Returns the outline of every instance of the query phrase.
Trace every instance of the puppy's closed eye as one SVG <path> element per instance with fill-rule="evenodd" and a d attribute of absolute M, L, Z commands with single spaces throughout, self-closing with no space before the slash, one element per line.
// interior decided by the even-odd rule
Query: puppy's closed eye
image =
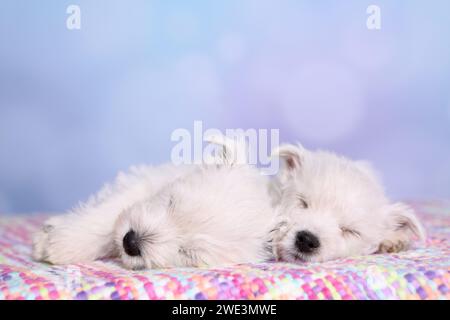
<path fill-rule="evenodd" d="M 308 204 L 307 201 L 306 201 L 304 196 L 300 194 L 298 194 L 297 197 L 299 206 L 304 209 L 307 209 L 308 208 Z"/>
<path fill-rule="evenodd" d="M 360 238 L 361 236 L 360 232 L 357 231 L 357 230 L 346 227 L 342 227 L 340 228 L 343 235 L 344 236 L 352 236 Z"/>

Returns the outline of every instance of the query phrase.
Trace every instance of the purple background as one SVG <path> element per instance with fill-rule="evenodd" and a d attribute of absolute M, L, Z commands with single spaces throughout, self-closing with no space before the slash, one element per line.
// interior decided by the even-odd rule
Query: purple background
<path fill-rule="evenodd" d="M 306 147 L 329 149 L 357 159 L 369 159 L 382 174 L 390 197 L 398 199 L 449 198 L 450 191 L 450 1 L 265 1 L 259 0 L 245 1 L 40 1 L 2 0 L 0 9 L 0 212 L 56 211 L 66 209 L 84 199 L 121 170 L 138 163 L 161 163 L 170 159 L 170 133 L 177 128 L 193 128 L 193 120 L 203 120 L 204 127 L 231 128 L 280 129 L 281 141 L 301 141 Z M 81 6 L 81 30 L 66 30 L 66 8 L 70 3 Z M 381 30 L 368 30 L 366 9 L 371 3 L 381 7 Z"/>

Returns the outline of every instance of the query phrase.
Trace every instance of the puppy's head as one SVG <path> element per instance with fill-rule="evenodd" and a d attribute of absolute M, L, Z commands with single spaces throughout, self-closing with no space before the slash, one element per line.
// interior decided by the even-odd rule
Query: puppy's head
<path fill-rule="evenodd" d="M 167 184 L 149 199 L 134 205 L 123 212 L 116 221 L 115 241 L 121 257 L 126 267 L 135 269 L 142 268 L 185 267 L 232 263 L 260 259 L 264 246 L 262 237 L 267 235 L 271 225 L 270 220 L 263 218 L 273 211 L 268 200 L 267 189 L 263 184 L 265 180 L 256 169 L 240 161 L 228 147 L 224 146 L 223 150 L 205 164 L 194 166 L 183 175 Z"/>
<path fill-rule="evenodd" d="M 401 203 L 389 203 L 373 170 L 367 162 L 354 161 L 323 151 L 308 151 L 301 146 L 285 145 L 274 151 L 274 155 L 281 158 L 285 164 L 274 182 L 279 195 L 277 205 L 282 222 L 274 240 L 274 251 L 278 259 L 286 261 L 323 261 L 355 255 L 369 254 L 377 252 L 393 252 L 406 248 L 414 238 L 425 239 L 424 230 L 411 208 Z"/>

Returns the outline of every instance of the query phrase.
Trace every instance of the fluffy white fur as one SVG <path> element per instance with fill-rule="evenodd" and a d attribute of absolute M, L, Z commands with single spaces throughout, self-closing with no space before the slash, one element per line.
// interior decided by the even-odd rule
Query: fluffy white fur
<path fill-rule="evenodd" d="M 89 261 L 105 257 L 120 257 L 125 267 L 133 269 L 175 267 L 206 266 L 264 261 L 270 254 L 266 248 L 269 233 L 274 224 L 274 211 L 270 204 L 266 180 L 256 169 L 248 165 L 238 163 L 231 158 L 225 146 L 221 163 L 177 167 L 169 164 L 157 167 L 146 166 L 134 167 L 127 173 L 120 173 L 114 183 L 106 186 L 97 194 L 84 204 L 64 215 L 50 218 L 34 238 L 33 257 L 37 260 L 45 261 L 55 264 L 65 264 Z M 130 229 L 134 230 L 142 240 L 140 244 L 141 256 L 130 256 L 125 253 L 123 246 L 124 236 Z"/>
<path fill-rule="evenodd" d="M 352 160 L 324 151 L 309 151 L 299 145 L 284 145 L 274 151 L 274 156 L 279 156 L 284 164 L 272 186 L 272 192 L 282 220 L 277 229 L 273 246 L 276 257 L 280 260 L 289 261 L 322 261 L 355 255 L 371 254 L 377 252 L 396 252 L 407 248 L 414 238 L 425 239 L 424 229 L 414 214 L 412 209 L 402 203 L 390 203 L 384 193 L 382 186 L 370 165 L 365 162 Z M 299 231 L 307 231 L 316 236 L 321 245 L 314 252 L 308 253 L 301 252 L 296 244 Z"/>
<path fill-rule="evenodd" d="M 271 258 L 272 254 L 279 260 L 292 262 L 305 261 L 324 261 L 343 257 L 380 252 L 396 252 L 407 248 L 414 238 L 425 239 L 424 229 L 410 208 L 402 203 L 392 203 L 386 198 L 382 186 L 370 165 L 366 162 L 350 160 L 325 151 L 309 151 L 298 145 L 283 145 L 272 154 L 281 158 L 283 165 L 278 175 L 268 184 L 266 178 L 242 159 L 242 150 L 224 140 L 214 142 L 223 146 L 223 153 L 208 164 L 188 166 L 163 165 L 158 167 L 146 166 L 134 167 L 127 173 L 120 173 L 112 185 L 106 185 L 98 194 L 65 215 L 50 218 L 35 236 L 32 256 L 37 260 L 58 264 L 78 263 L 106 257 L 120 257 L 125 267 L 133 269 L 149 268 L 208 266 L 263 261 Z M 123 238 L 130 229 L 140 236 L 140 256 L 130 256 L 124 251 Z M 312 252 L 302 252 L 297 245 L 300 231 L 307 231 L 318 239 L 320 246 Z"/>

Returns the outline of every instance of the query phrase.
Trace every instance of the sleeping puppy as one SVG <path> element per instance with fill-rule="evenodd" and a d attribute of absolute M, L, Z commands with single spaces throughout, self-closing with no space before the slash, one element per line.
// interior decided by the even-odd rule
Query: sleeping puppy
<path fill-rule="evenodd" d="M 390 203 L 384 193 L 382 186 L 370 165 L 366 162 L 350 160 L 325 151 L 309 151 L 299 145 L 283 145 L 273 152 L 273 156 L 279 156 L 284 165 L 272 184 L 272 192 L 281 220 L 275 232 L 273 242 L 273 250 L 277 259 L 290 262 L 303 261 L 311 261 L 316 262 L 351 256 L 385 252 L 396 252 L 408 248 L 414 238 L 425 239 L 425 231 L 411 209 L 403 203 Z"/>
<path fill-rule="evenodd" d="M 223 146 L 222 153 L 211 159 L 216 163 L 180 167 L 169 164 L 157 167 L 145 166 L 132 168 L 128 174 L 120 173 L 113 185 L 107 185 L 88 201 L 64 215 L 50 218 L 34 238 L 33 255 L 34 259 L 55 264 L 65 264 L 91 261 L 106 257 L 119 257 L 125 267 L 132 269 L 150 268 L 211 266 L 249 262 L 261 262 L 271 256 L 266 247 L 275 214 L 269 200 L 266 179 L 253 167 L 242 162 L 240 157 L 235 156 L 237 148 L 230 146 L 229 141 L 211 141 Z"/>

